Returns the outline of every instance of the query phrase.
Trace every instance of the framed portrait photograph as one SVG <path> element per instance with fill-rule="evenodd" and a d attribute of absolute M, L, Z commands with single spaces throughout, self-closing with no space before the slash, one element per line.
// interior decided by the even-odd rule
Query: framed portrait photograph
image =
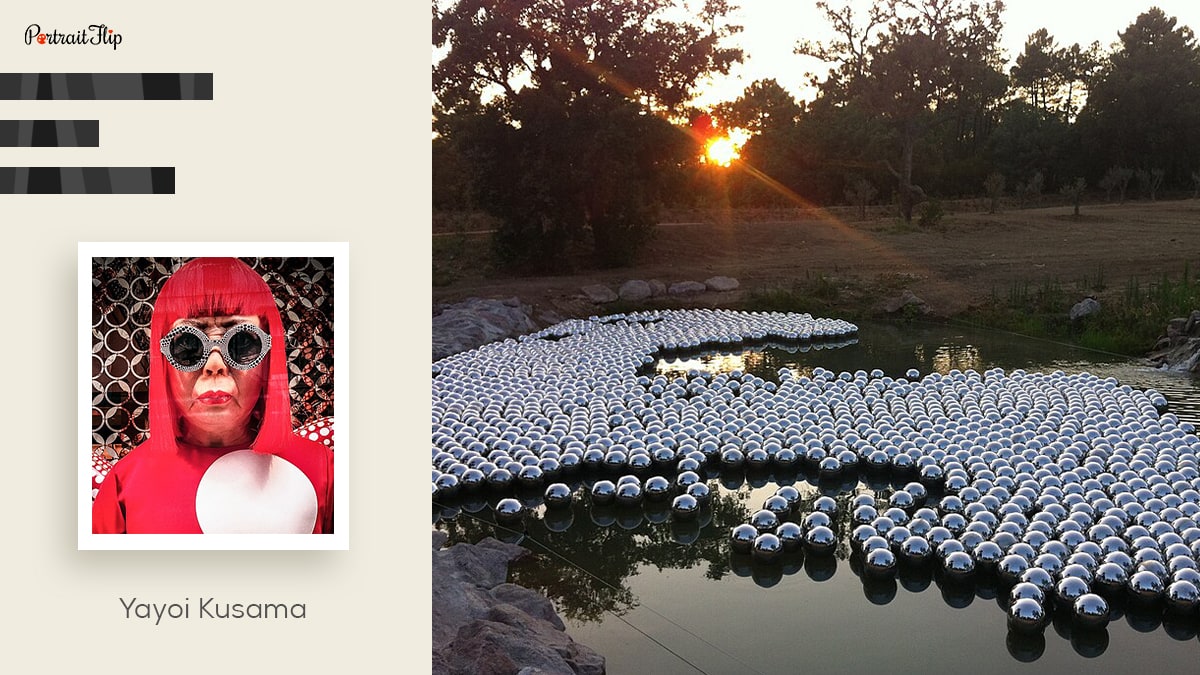
<path fill-rule="evenodd" d="M 79 243 L 79 402 L 78 549 L 348 550 L 349 409 L 345 352 L 348 322 L 348 243 L 180 243 Z"/>

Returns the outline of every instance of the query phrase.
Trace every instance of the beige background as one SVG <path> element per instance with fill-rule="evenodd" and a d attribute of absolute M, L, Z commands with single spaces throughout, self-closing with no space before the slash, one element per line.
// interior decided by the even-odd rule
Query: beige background
<path fill-rule="evenodd" d="M 214 72 L 214 101 L 0 101 L 0 119 L 100 119 L 100 149 L 0 148 L 4 166 L 176 166 L 176 196 L 0 195 L 0 219 L 8 242 L 2 275 L 13 320 L 2 339 L 7 361 L 4 413 L 10 428 L 6 466 L 7 546 L 3 568 L 2 672 L 239 672 L 420 671 L 429 669 L 428 566 L 423 434 L 429 419 L 424 376 L 429 345 L 429 298 L 428 11 L 421 2 L 268 3 L 218 1 L 205 3 L 122 2 L 107 10 L 93 2 L 9 3 L 0 17 L 0 62 L 6 72 Z M 353 464 L 348 501 L 352 513 L 349 551 L 80 551 L 76 550 L 77 366 L 76 249 L 79 241 L 202 241 L 349 241 L 351 321 L 349 343 L 337 347 L 349 362 L 353 420 Z M 212 596 L 223 602 L 304 602 L 306 621 L 190 620 L 162 624 L 125 619 L 119 596 L 154 602 L 182 602 Z M 103 22 L 124 35 L 119 50 L 89 46 L 25 47 L 23 33 L 29 23 L 67 31 Z M 413 362 L 385 364 L 379 355 L 394 356 L 396 339 L 411 347 Z"/>

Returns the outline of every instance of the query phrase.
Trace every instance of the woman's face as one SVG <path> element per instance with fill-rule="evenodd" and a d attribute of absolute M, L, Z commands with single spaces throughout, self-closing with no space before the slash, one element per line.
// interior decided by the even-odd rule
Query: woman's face
<path fill-rule="evenodd" d="M 218 346 L 210 352 L 200 369 L 189 372 L 180 371 L 168 364 L 166 370 L 168 374 L 169 390 L 181 417 L 180 432 L 183 440 L 193 445 L 211 447 L 249 446 L 257 432 L 252 423 L 252 416 L 261 396 L 268 369 L 269 358 L 248 371 L 229 367 Z M 191 324 L 204 332 L 212 340 L 220 339 L 230 327 L 244 322 L 263 329 L 263 323 L 259 316 L 232 315 L 197 317 L 178 320 L 168 328 Z"/>

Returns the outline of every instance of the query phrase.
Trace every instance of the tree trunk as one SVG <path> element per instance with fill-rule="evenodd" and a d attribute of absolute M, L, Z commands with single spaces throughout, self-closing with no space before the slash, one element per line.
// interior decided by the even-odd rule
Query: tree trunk
<path fill-rule="evenodd" d="M 901 213 L 906 222 L 911 223 L 915 203 L 911 177 L 912 177 L 912 169 L 915 140 L 912 131 L 906 127 L 903 142 L 902 164 L 899 175 L 900 207 Z"/>

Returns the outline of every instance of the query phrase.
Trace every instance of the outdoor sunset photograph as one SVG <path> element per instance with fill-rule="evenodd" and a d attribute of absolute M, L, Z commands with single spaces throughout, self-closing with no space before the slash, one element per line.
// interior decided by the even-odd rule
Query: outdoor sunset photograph
<path fill-rule="evenodd" d="M 1200 42 L 1200 5 L 1179 0 L 1110 2 L 1007 0 L 432 0 L 431 204 L 432 388 L 431 402 L 432 670 L 433 674 L 913 672 L 1186 672 L 1200 662 Z"/>

